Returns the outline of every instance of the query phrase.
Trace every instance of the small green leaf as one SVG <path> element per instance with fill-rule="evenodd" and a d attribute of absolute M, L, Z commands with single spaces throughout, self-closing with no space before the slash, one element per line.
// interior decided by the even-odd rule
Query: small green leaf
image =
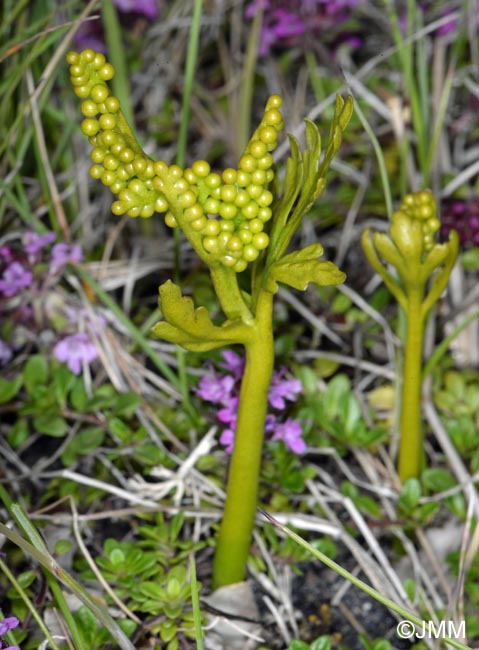
<path fill-rule="evenodd" d="M 171 620 L 168 620 L 163 622 L 160 626 L 160 637 L 164 642 L 168 642 L 172 640 L 176 637 L 178 630 L 177 626 L 175 622 Z"/>
<path fill-rule="evenodd" d="M 134 452 L 134 458 L 143 464 L 147 466 L 155 466 L 160 464 L 164 462 L 165 458 L 165 453 L 158 446 L 153 443 L 145 443 L 136 448 Z"/>
<path fill-rule="evenodd" d="M 167 595 L 170 600 L 174 600 L 177 599 L 180 593 L 181 586 L 179 582 L 176 578 L 171 578 L 168 582 L 166 592 L 167 590 Z"/>
<path fill-rule="evenodd" d="M 479 248 L 477 246 L 468 250 L 461 255 L 460 260 L 462 267 L 467 270 L 475 271 L 479 271 Z"/>
<path fill-rule="evenodd" d="M 421 505 L 420 508 L 418 517 L 422 522 L 426 522 L 431 519 L 435 515 L 439 508 L 439 502 L 429 502 Z"/>
<path fill-rule="evenodd" d="M 434 492 L 438 492 L 450 489 L 456 484 L 456 482 L 452 475 L 447 470 L 439 468 L 431 468 L 424 470 L 421 476 L 421 480 L 424 487 Z"/>
<path fill-rule="evenodd" d="M 139 589 L 140 593 L 150 599 L 155 601 L 159 601 L 164 602 L 166 594 L 164 590 L 158 583 L 151 581 L 146 581 L 141 584 Z"/>
<path fill-rule="evenodd" d="M 33 420 L 33 427 L 40 433 L 54 437 L 63 437 L 67 431 L 67 423 L 62 417 L 52 414 L 44 414 L 36 416 Z"/>
<path fill-rule="evenodd" d="M 359 494 L 358 488 L 352 483 L 348 481 L 343 481 L 341 484 L 340 488 L 341 492 L 344 496 L 349 497 L 353 502 Z"/>
<path fill-rule="evenodd" d="M 77 455 L 87 454 L 98 448 L 103 442 L 105 434 L 104 430 L 100 427 L 91 427 L 93 428 L 84 429 L 71 440 L 62 454 L 61 458 L 63 463 L 67 466 L 71 465 L 76 459 Z"/>
<path fill-rule="evenodd" d="M 403 585 L 406 592 L 410 600 L 413 601 L 415 600 L 417 587 L 417 582 L 412 579 L 408 578 L 404 581 Z"/>
<path fill-rule="evenodd" d="M 131 441 L 134 434 L 131 428 L 122 420 L 119 418 L 115 417 L 108 420 L 108 427 L 112 435 L 116 436 L 121 442 L 125 443 Z"/>
<path fill-rule="evenodd" d="M 97 621 L 95 616 L 86 606 L 82 605 L 76 613 L 75 618 L 81 631 L 81 634 L 85 642 L 91 647 L 93 647 L 97 631 Z"/>
<path fill-rule="evenodd" d="M 352 116 L 354 109 L 354 102 L 352 96 L 348 96 L 346 102 L 344 102 L 343 107 L 339 116 L 338 117 L 338 125 L 343 132 L 346 128 Z"/>
<path fill-rule="evenodd" d="M 10 402 L 16 395 L 20 389 L 23 383 L 23 379 L 21 375 L 20 375 L 11 380 L 7 380 L 0 377 L 0 404 L 4 404 Z"/>
<path fill-rule="evenodd" d="M 331 650 L 331 640 L 329 635 L 322 635 L 314 640 L 310 645 L 310 650 Z"/>
<path fill-rule="evenodd" d="M 48 363 L 44 356 L 40 355 L 33 355 L 28 359 L 23 372 L 23 378 L 25 387 L 28 393 L 32 394 L 37 386 L 46 384 L 48 377 Z"/>
<path fill-rule="evenodd" d="M 422 494 L 420 482 L 415 478 L 409 478 L 404 483 L 398 503 L 399 507 L 402 508 L 405 512 L 410 513 L 417 505 Z"/>
<path fill-rule="evenodd" d="M 19 418 L 15 423 L 7 435 L 7 440 L 10 446 L 15 449 L 22 445 L 29 437 L 29 432 L 28 421 L 24 418 Z"/>
<path fill-rule="evenodd" d="M 64 364 L 52 369 L 52 385 L 56 401 L 61 407 L 65 407 L 67 402 L 67 396 L 75 384 L 76 376 Z"/>
<path fill-rule="evenodd" d="M 82 378 L 76 378 L 76 380 L 70 395 L 71 404 L 75 410 L 81 413 L 85 412 L 87 410 L 89 398 L 84 385 Z"/>
<path fill-rule="evenodd" d="M 373 650 L 391 650 L 391 644 L 386 639 L 382 638 L 378 639 L 376 639 L 373 643 Z"/>
<path fill-rule="evenodd" d="M 372 498 L 365 495 L 359 495 L 354 501 L 355 505 L 360 511 L 368 514 L 371 516 L 379 519 L 381 516 L 381 509 L 379 506 Z"/>
<path fill-rule="evenodd" d="M 332 262 L 320 261 L 317 258 L 323 254 L 323 248 L 318 242 L 305 248 L 287 255 L 272 264 L 267 274 L 265 288 L 272 293 L 276 293 L 278 289 L 277 282 L 281 282 L 300 290 L 305 290 L 310 282 L 314 282 L 320 286 L 331 285 L 336 285 L 344 282 L 346 275 L 335 266 Z"/>
<path fill-rule="evenodd" d="M 332 303 L 331 308 L 332 312 L 336 314 L 343 314 L 351 308 L 352 304 L 351 299 L 347 296 L 341 293 L 337 293 Z"/>
<path fill-rule="evenodd" d="M 327 537 L 322 538 L 317 540 L 314 540 L 310 543 L 312 547 L 321 553 L 334 560 L 337 556 L 338 550 L 337 546 L 331 538 Z"/>
<path fill-rule="evenodd" d="M 27 589 L 35 580 L 37 576 L 38 575 L 34 572 L 36 571 L 29 570 L 29 571 L 22 572 L 17 578 L 19 584 L 23 589 Z"/>
<path fill-rule="evenodd" d="M 310 646 L 306 643 L 302 641 L 298 640 L 292 640 L 288 646 L 288 650 L 310 650 Z"/>
<path fill-rule="evenodd" d="M 479 412 L 479 386 L 475 385 L 468 385 L 465 396 L 465 400 L 469 409 L 469 411 L 472 415 Z"/>
<path fill-rule="evenodd" d="M 155 325 L 152 329 L 152 333 L 157 337 L 175 343 L 191 351 L 207 351 L 221 346 L 244 342 L 248 339 L 249 329 L 241 320 L 228 322 L 221 327 L 215 326 L 209 316 L 207 310 L 203 307 L 195 308 L 192 298 L 182 296 L 180 287 L 169 281 L 160 286 L 160 307 L 166 320 Z"/>
<path fill-rule="evenodd" d="M 137 394 L 133 392 L 129 392 L 118 395 L 113 406 L 113 412 L 117 415 L 119 415 L 127 417 L 131 417 L 135 413 L 136 409 L 140 406 L 142 402 L 142 398 Z"/>
<path fill-rule="evenodd" d="M 118 548 L 114 548 L 109 554 L 109 558 L 112 565 L 117 566 L 122 565 L 125 561 L 125 555 L 122 550 Z"/>
<path fill-rule="evenodd" d="M 65 539 L 59 539 L 55 544 L 55 554 L 60 555 L 61 555 L 68 552 L 72 548 L 73 544 L 71 540 Z"/>
<path fill-rule="evenodd" d="M 352 441 L 354 441 L 354 433 L 357 428 L 358 424 L 362 418 L 362 413 L 360 404 L 356 397 L 351 393 L 346 403 L 346 410 L 344 416 L 344 420 L 345 433 L 348 434 Z"/>
<path fill-rule="evenodd" d="M 455 400 L 462 400 L 464 396 L 466 385 L 464 377 L 458 372 L 454 371 L 450 371 L 446 373 L 444 381 L 446 389 L 454 396 Z"/>
<path fill-rule="evenodd" d="M 467 508 L 465 500 L 461 493 L 457 493 L 445 499 L 446 504 L 453 514 L 461 520 L 465 520 L 467 513 Z"/>
<path fill-rule="evenodd" d="M 114 388 L 111 384 L 104 384 L 97 389 L 94 393 L 92 399 L 88 403 L 88 408 L 91 410 L 99 410 L 112 409 L 114 405 L 117 398 L 117 394 Z"/>

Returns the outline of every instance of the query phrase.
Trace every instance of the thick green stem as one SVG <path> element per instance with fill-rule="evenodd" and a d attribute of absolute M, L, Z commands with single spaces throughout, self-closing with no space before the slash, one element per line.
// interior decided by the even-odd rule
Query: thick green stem
<path fill-rule="evenodd" d="M 213 569 L 213 588 L 244 581 L 256 511 L 264 427 L 267 410 L 268 394 L 274 363 L 274 351 L 272 329 L 272 294 L 262 291 L 258 302 L 254 336 L 252 341 L 246 345 L 246 362 L 240 395 L 234 448 L 231 460 L 224 513 L 219 533 Z"/>
<path fill-rule="evenodd" d="M 407 325 L 407 332 L 403 376 L 401 415 L 400 421 L 401 437 L 398 462 L 398 471 L 401 482 L 413 477 L 418 478 L 421 469 L 423 448 L 421 425 L 421 395 L 422 373 L 422 356 L 424 325 L 424 320 L 421 313 L 422 300 L 424 291 L 422 286 L 412 289 L 408 292 Z"/>
<path fill-rule="evenodd" d="M 240 318 L 247 324 L 251 324 L 254 320 L 251 312 L 245 302 L 238 284 L 237 275 L 233 270 L 220 264 L 210 265 L 210 273 L 214 287 L 222 309 L 228 320 L 233 320 Z"/>

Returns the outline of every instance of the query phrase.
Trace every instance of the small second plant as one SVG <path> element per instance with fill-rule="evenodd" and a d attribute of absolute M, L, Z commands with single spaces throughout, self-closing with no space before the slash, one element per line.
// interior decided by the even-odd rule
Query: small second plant
<path fill-rule="evenodd" d="M 398 474 L 402 482 L 412 478 L 417 478 L 423 468 L 423 440 L 421 428 L 421 397 L 423 338 L 427 316 L 445 289 L 458 254 L 459 240 L 456 231 L 450 231 L 448 242 L 440 243 L 434 239 L 440 226 L 435 199 L 430 191 L 421 191 L 405 196 L 399 208 L 393 215 L 388 233 L 370 232 L 369 228 L 362 235 L 362 244 L 367 258 L 372 266 L 382 277 L 387 287 L 404 311 L 406 322 L 406 333 L 402 379 L 402 392 L 400 418 L 400 441 L 398 461 Z M 388 265 L 396 270 L 397 277 L 390 272 Z"/>
<path fill-rule="evenodd" d="M 291 156 L 286 163 L 286 172 L 281 192 L 274 193 L 270 188 L 275 175 L 272 153 L 283 125 L 280 96 L 274 94 L 268 100 L 260 123 L 247 145 L 236 167 L 215 173 L 206 161 L 200 159 L 187 168 L 150 159 L 138 144 L 120 108 L 118 99 L 111 94 L 107 84 L 115 72 L 103 55 L 88 49 L 80 53 L 70 52 L 67 57 L 75 93 L 82 99 L 81 109 L 84 117 L 81 128 L 92 144 L 90 174 L 110 188 L 117 197 L 112 206 L 114 214 L 147 218 L 162 212 L 167 226 L 180 229 L 203 262 L 208 266 L 214 288 L 225 318 L 221 325 L 215 325 L 204 307 L 195 308 L 192 300 L 182 295 L 180 287 L 169 280 L 159 288 L 162 319 L 153 329 L 154 335 L 191 351 L 205 352 L 223 346 L 242 345 L 245 351 L 245 364 L 238 406 L 234 445 L 230 464 L 225 509 L 219 532 L 213 570 L 214 588 L 244 580 L 257 503 L 258 482 L 269 389 L 274 366 L 273 299 L 280 282 L 303 291 L 310 282 L 320 285 L 335 285 L 344 281 L 345 275 L 331 262 L 318 260 L 324 251 L 318 242 L 288 254 L 287 249 L 304 216 L 326 188 L 325 175 L 339 146 L 352 113 L 352 99 L 337 98 L 327 146 L 322 154 L 319 131 L 313 122 L 306 120 L 307 148 L 302 152 L 296 139 L 290 136 Z"/>

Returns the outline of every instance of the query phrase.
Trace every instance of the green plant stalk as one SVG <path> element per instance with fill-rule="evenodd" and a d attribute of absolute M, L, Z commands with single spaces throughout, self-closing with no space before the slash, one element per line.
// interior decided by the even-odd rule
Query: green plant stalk
<path fill-rule="evenodd" d="M 459 238 L 455 231 L 451 232 L 448 243 L 435 243 L 434 235 L 441 225 L 437 217 L 437 205 L 429 190 L 406 195 L 399 208 L 392 216 L 389 234 L 376 233 L 371 237 L 368 229 L 362 235 L 362 245 L 369 262 L 381 277 L 405 313 L 406 331 L 400 421 L 401 438 L 398 461 L 398 473 L 402 482 L 412 477 L 418 478 L 423 460 L 421 421 L 422 351 L 425 324 L 428 313 L 445 289 L 459 251 Z M 387 266 L 394 266 L 399 277 L 395 280 Z"/>
<path fill-rule="evenodd" d="M 240 393 L 234 449 L 231 460 L 224 513 L 219 533 L 213 569 L 213 587 L 216 588 L 244 580 L 257 504 L 258 488 L 262 451 L 263 432 L 267 412 L 268 394 L 274 363 L 274 350 L 272 326 L 272 294 L 262 290 L 259 296 L 256 313 L 255 334 L 252 341 L 246 345 L 246 363 Z"/>
<path fill-rule="evenodd" d="M 408 295 L 408 307 L 406 316 L 407 324 L 403 377 L 400 424 L 401 437 L 398 461 L 398 471 L 401 482 L 419 475 L 421 469 L 422 459 L 421 402 L 422 370 L 422 357 L 424 326 L 424 320 L 421 314 L 421 309 L 423 298 L 424 286 L 410 288 Z"/>
<path fill-rule="evenodd" d="M 137 151 L 122 122 L 117 98 L 110 99 L 112 112 L 107 114 L 108 142 L 103 142 L 104 128 L 96 118 L 110 93 L 105 80 L 113 78 L 114 69 L 97 54 L 88 50 L 82 53 L 70 52 L 67 57 L 76 94 L 84 100 L 82 112 L 92 116 L 82 121 L 82 130 L 95 148 L 94 158 L 103 159 L 103 154 L 113 156 L 121 173 L 114 182 L 118 199 L 112 206 L 113 214 L 150 217 L 156 212 L 165 213 L 165 224 L 172 228 L 180 228 L 200 258 L 210 269 L 212 281 L 226 320 L 220 325 L 214 324 L 204 306 L 195 307 L 193 299 L 182 295 L 180 286 L 169 280 L 160 286 L 160 308 L 164 318 L 151 330 L 154 336 L 180 345 L 191 352 L 205 352 L 223 346 L 239 344 L 245 347 L 246 359 L 238 410 L 234 448 L 231 461 L 224 516 L 220 529 L 214 566 L 213 585 L 217 587 L 244 580 L 257 502 L 263 437 L 274 358 L 272 303 L 280 282 L 304 291 L 311 281 L 321 286 L 342 283 L 346 277 L 333 263 L 319 260 L 324 250 L 318 242 L 289 255 L 285 251 L 293 234 L 326 185 L 325 175 L 340 144 L 353 110 L 352 98 L 337 97 L 328 144 L 321 163 L 321 139 L 317 127 L 308 119 L 306 126 L 307 149 L 302 153 L 297 140 L 291 137 L 292 157 L 288 160 L 283 196 L 274 203 L 274 194 L 265 188 L 275 178 L 272 154 L 282 128 L 281 97 L 273 94 L 267 101 L 261 122 L 248 143 L 236 169 L 229 168 L 220 175 L 212 173 L 209 163 L 199 160 L 187 169 L 153 160 Z M 253 187 L 246 174 L 260 170 L 246 213 L 233 204 L 240 195 L 234 185 Z M 240 289 L 237 276 L 253 261 L 251 294 Z M 95 178 L 113 180 L 105 166 L 95 162 L 91 172 Z M 134 340 L 154 360 L 141 332 L 129 324 Z M 98 286 L 80 266 L 78 273 L 97 291 Z M 263 223 L 273 218 L 271 234 L 263 230 Z M 114 303 L 100 288 L 99 296 L 105 304 Z M 120 154 L 133 162 L 126 166 Z M 121 322 L 126 318 L 115 312 Z"/>
<path fill-rule="evenodd" d="M 239 318 L 247 324 L 251 324 L 253 320 L 253 316 L 243 298 L 238 283 L 237 274 L 233 271 L 221 265 L 214 265 L 210 267 L 210 276 L 222 309 L 224 313 L 229 320 L 233 320 Z"/>

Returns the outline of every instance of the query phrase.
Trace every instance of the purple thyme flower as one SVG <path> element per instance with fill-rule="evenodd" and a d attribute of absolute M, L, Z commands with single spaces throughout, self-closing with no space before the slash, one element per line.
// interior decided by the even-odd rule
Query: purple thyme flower
<path fill-rule="evenodd" d="M 277 423 L 277 419 L 275 415 L 273 414 L 268 414 L 266 417 L 265 423 L 265 427 L 264 429 L 266 433 L 273 433 L 275 430 Z"/>
<path fill-rule="evenodd" d="M 98 357 L 98 351 L 96 347 L 91 341 L 86 333 L 78 333 L 67 336 L 56 344 L 53 351 L 55 358 L 60 361 L 67 363 L 68 367 L 74 374 L 79 375 L 81 371 L 83 363 L 89 364 Z"/>
<path fill-rule="evenodd" d="M 76 46 L 80 50 L 87 48 L 93 49 L 94 51 L 106 53 L 106 46 L 100 19 L 93 21 L 87 21 L 82 24 L 76 34 L 75 39 Z M 138 16 L 143 16 L 149 20 L 153 20 L 157 18 L 158 14 L 158 5 L 157 0 L 113 0 L 113 3 L 117 8 L 120 13 L 131 14 L 135 14 Z M 127 16 L 128 21 L 131 25 L 130 17 Z"/>
<path fill-rule="evenodd" d="M 18 618 L 14 616 L 3 619 L 0 623 L 0 636 L 17 627 L 20 622 Z M 0 639 L 0 650 L 20 650 L 18 646 L 12 646 L 4 647 L 2 642 Z"/>
<path fill-rule="evenodd" d="M 254 0 L 247 5 L 245 12 L 245 18 L 252 19 L 259 11 L 263 12 L 259 46 L 259 56 L 267 56 L 273 46 L 284 45 L 298 42 L 300 37 L 307 33 L 314 36 L 319 37 L 331 43 L 334 49 L 345 42 L 354 47 L 356 42 L 341 36 L 341 25 L 351 17 L 352 9 L 358 5 L 363 0 Z"/>
<path fill-rule="evenodd" d="M 20 622 L 18 618 L 14 616 L 3 619 L 3 620 L 0 621 L 0 635 L 2 635 L 18 626 Z"/>
<path fill-rule="evenodd" d="M 286 407 L 285 399 L 292 401 L 296 401 L 296 394 L 300 393 L 302 389 L 302 384 L 298 379 L 286 380 L 282 379 L 282 372 L 274 373 L 271 384 L 268 397 L 269 404 L 275 408 L 282 410 Z"/>
<path fill-rule="evenodd" d="M 233 377 L 229 375 L 221 376 L 214 374 L 212 375 L 206 375 L 202 377 L 199 383 L 199 386 L 196 392 L 203 400 L 217 404 L 225 405 L 226 406 L 231 397 L 231 393 L 233 389 L 235 381 Z"/>
<path fill-rule="evenodd" d="M 58 243 L 52 248 L 51 255 L 50 272 L 55 273 L 62 269 L 67 263 L 77 263 L 82 261 L 83 257 L 82 251 L 79 245 L 71 245 L 64 243 Z"/>
<path fill-rule="evenodd" d="M 222 353 L 222 356 L 225 361 L 218 366 L 232 373 L 235 379 L 239 379 L 243 376 L 245 362 L 241 356 L 230 350 L 227 350 Z"/>
<path fill-rule="evenodd" d="M 284 423 L 277 423 L 275 429 L 273 440 L 282 440 L 288 448 L 293 452 L 297 454 L 305 453 L 306 449 L 306 444 L 301 437 L 302 433 L 301 423 L 289 417 Z"/>
<path fill-rule="evenodd" d="M 222 433 L 219 440 L 221 444 L 225 446 L 225 451 L 229 454 L 233 453 L 235 433 L 233 429 L 225 429 Z"/>
<path fill-rule="evenodd" d="M 446 239 L 453 228 L 457 231 L 460 239 L 460 243 L 463 248 L 479 245 L 479 199 L 475 198 L 468 201 L 461 199 L 452 199 L 444 201 L 442 205 L 441 232 L 442 238 Z"/>
<path fill-rule="evenodd" d="M 31 255 L 35 255 L 43 249 L 43 247 L 53 242 L 56 238 L 56 234 L 53 232 L 48 232 L 44 235 L 40 235 L 32 231 L 28 231 L 25 235 L 23 243 L 25 252 Z"/>
<path fill-rule="evenodd" d="M 152 20 L 158 16 L 158 8 L 156 0 L 114 0 L 114 3 L 120 12 L 127 13 L 134 13 L 142 15 Z"/>
<path fill-rule="evenodd" d="M 23 288 L 27 287 L 31 284 L 33 277 L 32 273 L 24 268 L 19 262 L 12 262 L 5 270 L 0 281 L 0 290 L 4 295 L 6 297 L 11 297 L 15 295 Z"/>
<path fill-rule="evenodd" d="M 0 366 L 2 365 L 6 365 L 12 358 L 13 357 L 13 353 L 10 347 L 1 339 L 0 340 Z"/>
<path fill-rule="evenodd" d="M 272 28 L 275 35 L 278 39 L 294 37 L 295 36 L 300 36 L 306 32 L 306 25 L 300 17 L 286 9 L 279 9 L 274 12 L 273 16 L 274 24 Z"/>
<path fill-rule="evenodd" d="M 227 453 L 232 453 L 237 423 L 240 385 L 244 370 L 244 358 L 229 349 L 222 353 L 223 362 L 218 364 L 223 369 L 232 374 L 219 375 L 210 364 L 210 373 L 203 376 L 200 381 L 196 392 L 204 400 L 220 407 L 216 414 L 217 421 L 226 427 L 221 432 L 219 442 L 224 445 Z M 288 448 L 296 453 L 301 453 L 307 448 L 301 437 L 301 424 L 289 418 L 284 424 L 278 421 L 276 415 L 271 413 L 266 416 L 264 431 L 275 440 L 282 439 Z M 274 371 L 268 397 L 268 404 L 278 410 L 284 410 L 287 405 L 286 400 L 295 402 L 297 394 L 302 391 L 302 383 L 296 379 L 284 379 L 285 369 L 281 369 L 278 373 Z"/>
<path fill-rule="evenodd" d="M 230 397 L 225 407 L 219 410 L 217 414 L 217 417 L 219 421 L 225 424 L 229 424 L 231 428 L 236 429 L 237 412 L 237 408 L 239 400 L 239 397 Z"/>
<path fill-rule="evenodd" d="M 0 246 L 0 260 L 2 260 L 7 263 L 11 262 L 13 258 L 11 248 L 6 245 L 2 245 L 4 246 Z"/>

